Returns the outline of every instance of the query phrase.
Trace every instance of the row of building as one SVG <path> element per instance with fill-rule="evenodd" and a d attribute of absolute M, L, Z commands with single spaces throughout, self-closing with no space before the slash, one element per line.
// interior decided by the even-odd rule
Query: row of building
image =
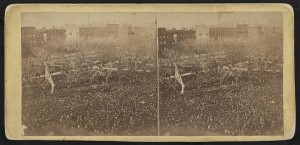
<path fill-rule="evenodd" d="M 222 27 L 220 26 L 208 27 L 204 25 L 198 25 L 195 27 L 197 38 L 202 40 L 206 40 L 213 39 L 213 40 L 225 38 L 245 37 L 256 38 L 260 35 L 263 34 L 263 30 L 262 26 L 250 26 L 247 24 L 238 24 L 234 27 Z"/>
<path fill-rule="evenodd" d="M 77 41 L 80 39 L 90 39 L 94 38 L 113 37 L 111 38 L 119 37 L 142 36 L 146 36 L 155 37 L 156 29 L 155 25 L 143 26 L 122 25 L 116 24 L 98 25 L 80 26 L 73 24 L 68 24 L 61 28 L 54 27 L 50 28 L 21 27 L 21 40 L 23 44 L 29 44 L 32 46 L 39 46 L 52 41 L 63 41 L 72 42 Z"/>
<path fill-rule="evenodd" d="M 173 29 L 169 30 L 165 28 L 158 28 L 159 45 L 162 47 L 173 45 L 175 45 L 179 42 L 183 40 L 189 39 L 206 40 L 214 40 L 226 38 L 248 37 L 252 38 L 256 38 L 260 35 L 263 34 L 262 27 L 263 26 L 254 27 L 250 27 L 246 24 L 239 24 L 235 27 L 208 27 L 205 25 L 198 25 L 193 28 L 189 29 L 187 29 L 184 27 L 180 30 Z"/>
<path fill-rule="evenodd" d="M 110 37 L 114 38 L 117 37 L 144 36 L 151 37 L 155 37 L 156 33 L 158 33 L 158 42 L 161 49 L 167 48 L 177 44 L 181 41 L 188 39 L 193 39 L 198 40 L 202 42 L 205 41 L 229 38 L 245 37 L 246 38 L 258 38 L 259 35 L 263 34 L 263 30 L 262 26 L 251 27 L 246 24 L 238 24 L 234 27 L 221 27 L 201 25 L 196 25 L 194 28 L 190 29 L 183 28 L 179 30 L 174 29 L 158 28 L 157 30 L 155 24 L 147 26 L 136 26 L 128 25 L 110 24 L 98 26 L 96 25 L 82 26 L 78 26 L 74 24 L 69 24 L 61 28 L 55 28 L 55 27 L 48 29 L 44 28 L 40 29 L 33 27 L 21 27 L 21 33 L 22 43 L 29 44 L 32 46 L 39 46 L 51 41 L 63 41 L 72 42 L 77 41 L 80 39 L 88 39 Z"/>
<path fill-rule="evenodd" d="M 163 53 L 169 49 L 175 46 L 182 41 L 187 40 L 196 40 L 200 42 L 206 43 L 206 42 L 219 40 L 240 38 L 251 39 L 251 40 L 256 39 L 258 40 L 261 37 L 258 37 L 264 34 L 270 32 L 265 30 L 267 29 L 260 26 L 250 26 L 247 24 L 238 24 L 234 27 L 226 26 L 211 26 L 209 27 L 205 25 L 197 25 L 191 29 L 187 29 L 184 27 L 180 30 L 173 29 L 159 28 L 158 29 L 158 37 L 159 53 L 163 58 Z"/>
<path fill-rule="evenodd" d="M 30 46 L 39 46 L 43 45 L 48 42 L 55 41 L 62 41 L 66 39 L 67 38 L 65 29 L 58 29 L 54 28 L 48 29 L 37 29 L 34 27 L 22 27 L 21 30 L 21 39 L 22 45 L 26 44 Z"/>

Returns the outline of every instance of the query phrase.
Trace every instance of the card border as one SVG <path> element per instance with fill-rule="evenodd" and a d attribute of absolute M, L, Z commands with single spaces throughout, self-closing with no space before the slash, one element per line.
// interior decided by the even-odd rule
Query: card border
<path fill-rule="evenodd" d="M 176 142 L 180 141 L 189 142 L 204 141 L 202 142 L 215 141 L 264 141 L 285 140 L 290 139 L 294 136 L 295 130 L 295 85 L 294 62 L 294 19 L 293 8 L 287 4 L 14 4 L 7 7 L 5 14 L 5 26 L 4 30 L 5 36 L 5 52 L 5 71 L 5 133 L 7 138 L 13 140 L 87 140 L 110 141 L 134 141 L 138 142 L 153 141 L 155 142 L 160 141 L 167 141 Z M 23 12 L 218 12 L 221 11 L 249 12 L 266 11 L 279 11 L 283 13 L 283 90 L 284 132 L 284 136 L 21 136 L 21 79 L 21 14 Z"/>

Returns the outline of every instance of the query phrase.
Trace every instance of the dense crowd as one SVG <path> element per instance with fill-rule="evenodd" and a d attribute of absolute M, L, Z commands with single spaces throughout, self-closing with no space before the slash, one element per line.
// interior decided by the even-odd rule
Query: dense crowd
<path fill-rule="evenodd" d="M 62 128 L 74 128 L 86 130 L 88 132 L 94 132 L 95 134 L 110 135 L 156 135 L 157 133 L 156 125 L 157 105 L 156 101 L 157 95 L 155 73 L 153 73 L 141 76 L 135 75 L 130 77 L 130 81 L 124 78 L 130 74 L 123 74 L 121 82 L 112 81 L 104 88 L 109 88 L 111 91 L 103 91 L 103 89 L 92 91 L 87 91 L 81 92 L 77 90 L 68 94 L 56 93 L 52 95 L 44 95 L 40 84 L 36 83 L 23 83 L 22 116 L 22 122 L 28 129 L 24 132 L 31 135 L 35 135 L 36 130 L 45 127 L 53 125 L 58 125 Z"/>
<path fill-rule="evenodd" d="M 267 83 L 260 85 L 256 85 L 251 82 L 243 82 L 240 88 L 233 89 L 229 91 L 217 91 L 204 93 L 181 95 L 174 93 L 174 91 L 161 91 L 161 104 L 160 104 L 162 134 L 169 135 L 250 135 L 278 135 L 283 133 L 283 127 L 282 90 L 282 79 L 274 78 L 270 78 Z M 197 130 L 194 134 L 190 134 L 191 130 Z"/>
<path fill-rule="evenodd" d="M 32 65 L 23 61 L 23 73 L 22 120 L 22 124 L 28 127 L 24 132 L 30 135 L 39 135 L 38 132 L 39 129 L 51 126 L 59 126 L 66 129 L 70 128 L 75 129 L 85 130 L 81 135 L 85 135 L 89 132 L 94 132 L 103 135 L 157 135 L 157 130 L 156 126 L 157 98 L 156 74 L 154 71 L 148 72 L 139 72 L 131 70 L 123 71 L 121 70 L 113 72 L 108 76 L 106 71 L 101 72 L 90 68 L 83 70 L 78 70 L 75 72 L 69 71 L 52 77 L 55 84 L 54 94 L 50 94 L 50 83 L 44 78 L 32 78 L 44 74 L 44 67 L 40 64 Z M 108 78 L 108 83 L 104 83 L 106 75 Z M 92 85 L 98 85 L 97 89 L 93 89 Z M 69 70 L 66 66 L 60 70 Z M 99 72 L 96 77 L 92 77 L 96 72 Z"/>
<path fill-rule="evenodd" d="M 282 99 L 283 95 L 282 80 L 282 72 L 276 72 L 274 70 L 283 68 L 277 67 L 277 63 L 261 64 L 251 62 L 246 64 L 247 69 L 239 74 L 237 79 L 237 74 L 229 64 L 228 71 L 230 75 L 226 75 L 217 67 L 203 69 L 199 67 L 188 71 L 195 72 L 188 76 L 182 77 L 185 85 L 185 94 L 180 94 L 181 87 L 179 82 L 175 79 L 165 78 L 174 75 L 174 67 L 165 67 L 161 69 L 162 78 L 160 82 L 160 98 L 162 98 L 160 104 L 161 125 L 162 135 L 278 135 L 283 133 L 283 116 Z M 180 73 L 187 72 L 183 66 Z M 228 89 L 222 89 L 226 86 L 233 86 Z M 273 71 L 268 71 L 270 69 Z"/>
<path fill-rule="evenodd" d="M 54 125 L 63 128 L 78 129 L 103 135 L 157 135 L 157 86 L 156 71 L 148 72 L 145 71 L 141 72 L 130 70 L 125 71 L 121 70 L 114 72 L 108 77 L 110 83 L 104 83 L 107 75 L 105 72 L 92 77 L 95 72 L 89 68 L 75 72 L 65 71 L 63 75 L 53 76 L 54 81 L 56 85 L 54 94 L 49 95 L 50 89 L 50 85 L 46 79 L 38 79 L 32 80 L 31 76 L 38 76 L 44 73 L 41 67 L 35 72 L 29 67 L 24 67 L 23 72 L 22 120 L 22 123 L 27 126 L 25 133 L 32 135 L 38 135 L 36 130 Z M 220 79 L 221 75 L 216 72 L 217 68 L 206 70 L 202 69 L 188 70 L 193 72 L 191 76 L 182 77 L 186 87 L 186 93 L 180 96 L 180 84 L 174 79 L 162 79 L 174 75 L 174 70 L 171 66 L 169 69 L 160 69 L 160 116 L 160 129 L 162 135 L 277 135 L 282 133 L 283 122 L 282 101 L 282 73 L 272 73 L 264 71 L 245 73 L 243 74 L 247 74 L 246 80 L 241 80 L 238 86 L 230 90 L 223 91 L 219 90 L 207 92 L 188 93 L 188 91 L 207 87 L 220 86 Z M 92 85 L 100 85 L 98 90 L 90 90 Z M 227 78 L 227 84 L 231 84 L 235 80 Z M 66 93 L 63 93 L 65 90 L 70 90 Z M 181 69 L 181 73 L 185 71 Z"/>

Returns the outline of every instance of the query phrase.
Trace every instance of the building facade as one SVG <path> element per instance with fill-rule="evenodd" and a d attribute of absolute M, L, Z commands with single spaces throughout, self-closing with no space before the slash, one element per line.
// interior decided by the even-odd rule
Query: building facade
<path fill-rule="evenodd" d="M 75 24 L 68 24 L 64 26 L 64 28 L 66 31 L 66 40 L 68 43 L 72 43 L 79 40 L 79 27 Z"/>
<path fill-rule="evenodd" d="M 42 35 L 38 35 L 36 32 L 36 28 L 34 27 L 21 27 L 21 40 L 22 46 L 27 45 L 25 46 L 30 46 L 34 48 L 39 45 L 39 44 L 43 42 L 43 40 Z"/>
<path fill-rule="evenodd" d="M 210 27 L 209 30 L 209 39 L 213 39 L 214 40 L 219 39 L 234 38 L 239 37 L 248 38 L 255 38 L 262 34 L 262 28 L 261 26 L 255 27 L 249 27 L 248 24 L 237 24 L 236 27 Z"/>
<path fill-rule="evenodd" d="M 105 26 L 90 26 L 80 27 L 79 30 L 79 37 L 82 38 L 86 39 L 93 38 L 111 37 L 118 37 L 118 31 L 119 25 L 117 24 L 108 24 Z"/>
<path fill-rule="evenodd" d="M 186 30 L 183 26 L 183 29 L 181 30 L 177 30 L 173 28 L 172 30 L 168 30 L 165 28 L 158 28 L 158 39 L 159 53 L 159 57 L 164 57 L 164 53 L 170 49 L 171 49 L 175 46 L 176 46 L 181 42 L 185 40 L 192 39 L 196 39 L 196 30 L 190 29 L 191 30 Z"/>
<path fill-rule="evenodd" d="M 209 38 L 212 39 L 228 38 L 236 37 L 237 35 L 237 33 L 236 28 L 226 27 L 211 27 L 213 28 L 209 28 Z"/>
<path fill-rule="evenodd" d="M 131 34 L 131 36 L 146 36 L 155 37 L 156 31 L 157 30 L 155 24 L 149 24 L 149 26 L 132 26 L 131 29 L 129 29 L 131 33 L 128 34 Z"/>
<path fill-rule="evenodd" d="M 38 29 L 37 32 L 39 35 L 43 35 L 43 36 L 45 43 L 50 42 L 58 41 L 62 42 L 66 40 L 67 36 L 66 34 L 66 30 L 61 28 L 59 29 L 54 27 L 50 29 Z"/>
<path fill-rule="evenodd" d="M 53 27 L 54 28 L 48 29 L 45 28 L 41 29 L 37 29 L 34 27 L 21 27 L 21 41 L 23 45 L 26 45 L 34 48 L 39 47 L 49 42 L 56 41 L 63 41 L 67 38 L 66 31 L 65 29 L 57 29 Z"/>
<path fill-rule="evenodd" d="M 209 38 L 209 28 L 205 25 L 197 25 L 195 26 L 197 41 L 204 42 L 208 42 Z"/>
<path fill-rule="evenodd" d="M 108 24 L 105 26 L 89 26 L 79 27 L 79 37 L 82 38 L 86 39 L 93 38 L 116 37 L 125 38 L 132 36 L 155 36 L 156 31 L 156 27 L 151 25 L 152 26 L 134 26 L 130 24 L 118 25 L 120 24 Z"/>

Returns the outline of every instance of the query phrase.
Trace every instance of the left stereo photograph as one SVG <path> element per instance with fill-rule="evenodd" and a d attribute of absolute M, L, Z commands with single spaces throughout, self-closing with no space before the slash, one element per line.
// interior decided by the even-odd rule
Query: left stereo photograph
<path fill-rule="evenodd" d="M 115 12 L 109 13 L 52 13 L 22 13 L 21 18 L 22 79 L 22 124 L 24 128 L 24 135 L 95 135 L 99 136 L 108 135 L 142 135 L 157 135 L 157 113 L 156 48 L 156 18 L 154 13 L 119 13 Z"/>

